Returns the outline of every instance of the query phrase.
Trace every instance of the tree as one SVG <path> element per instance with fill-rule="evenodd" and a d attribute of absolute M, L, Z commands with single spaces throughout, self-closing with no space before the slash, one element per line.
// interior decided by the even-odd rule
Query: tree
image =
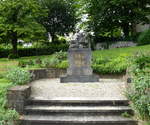
<path fill-rule="evenodd" d="M 147 5 L 150 5 L 150 1 L 148 0 L 87 0 L 89 5 L 87 8 L 87 12 L 89 15 L 90 22 L 89 24 L 89 28 L 94 31 L 95 35 L 99 35 L 100 33 L 107 32 L 113 32 L 113 30 L 117 28 L 121 28 L 123 30 L 125 37 L 127 37 L 129 36 L 129 32 L 132 31 L 133 26 L 138 23 L 145 23 L 149 22 L 149 20 L 146 15 L 150 15 L 150 8 L 147 7 Z"/>
<path fill-rule="evenodd" d="M 44 18 L 43 17 L 38 21 L 46 28 L 47 32 L 49 32 L 52 38 L 52 41 L 55 41 L 56 37 L 56 35 L 63 35 L 68 33 L 74 30 L 75 26 L 75 25 L 77 21 L 75 14 L 76 13 L 75 10 L 74 1 L 72 0 L 41 0 L 41 2 L 44 8 L 47 9 L 48 9 L 48 16 Z"/>
<path fill-rule="evenodd" d="M 46 15 L 46 10 L 43 10 L 36 0 L 3 0 L 5 1 L 0 1 L 0 36 L 2 39 L 7 38 L 7 39 L 12 45 L 12 53 L 15 57 L 16 56 L 18 55 L 17 48 L 17 43 L 18 39 L 27 40 L 29 41 L 31 37 L 32 39 L 34 35 L 35 34 L 39 33 L 43 34 L 45 31 L 41 24 L 37 23 L 36 19 L 41 16 Z M 39 36 L 34 36 L 37 37 Z"/>

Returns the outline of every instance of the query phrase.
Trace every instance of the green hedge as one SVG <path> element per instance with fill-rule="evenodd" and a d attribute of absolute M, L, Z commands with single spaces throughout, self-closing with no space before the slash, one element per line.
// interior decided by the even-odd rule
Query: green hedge
<path fill-rule="evenodd" d="M 69 46 L 66 44 L 51 44 L 46 47 L 42 48 L 43 47 L 39 48 L 20 48 L 18 49 L 18 53 L 20 57 L 33 56 L 44 55 L 48 55 L 52 54 L 56 52 L 63 51 L 67 51 Z M 11 52 L 11 50 L 9 49 L 0 48 L 0 58 L 3 58 L 8 57 L 8 56 Z"/>
<path fill-rule="evenodd" d="M 150 29 L 148 30 L 147 30 L 141 33 L 138 38 L 138 45 L 145 45 L 150 44 Z"/>

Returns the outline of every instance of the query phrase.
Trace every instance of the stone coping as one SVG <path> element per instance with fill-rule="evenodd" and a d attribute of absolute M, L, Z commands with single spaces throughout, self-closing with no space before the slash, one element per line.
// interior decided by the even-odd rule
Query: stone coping
<path fill-rule="evenodd" d="M 29 70 L 29 73 L 30 71 L 33 75 L 32 79 L 33 81 L 36 80 L 48 78 L 60 78 L 60 77 L 65 75 L 67 73 L 67 69 L 50 68 L 42 68 L 44 69 L 39 69 Z M 116 74 L 105 74 L 93 73 L 99 76 L 100 78 L 104 78 L 119 79 L 124 79 L 126 75 L 126 73 Z"/>

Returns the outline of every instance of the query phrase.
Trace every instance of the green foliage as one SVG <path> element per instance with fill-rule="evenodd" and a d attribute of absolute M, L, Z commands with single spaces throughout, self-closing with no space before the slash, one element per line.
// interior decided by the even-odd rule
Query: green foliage
<path fill-rule="evenodd" d="M 138 38 L 138 43 L 139 45 L 143 45 L 150 44 L 150 29 L 148 30 L 147 30 L 140 34 L 140 36 Z"/>
<path fill-rule="evenodd" d="M 147 16 L 150 14 L 150 8 L 149 8 L 146 6 L 150 4 L 150 1 L 148 0 L 141 0 L 143 1 L 135 0 L 127 0 L 129 1 L 123 0 L 108 0 L 110 1 L 104 0 L 82 0 L 84 5 L 82 6 L 86 6 L 85 9 L 86 12 L 83 12 L 89 14 L 89 19 L 88 24 L 89 30 L 94 31 L 95 36 L 99 36 L 99 34 L 104 34 L 107 32 L 109 32 L 112 36 L 115 29 L 120 28 L 123 30 L 125 36 L 127 37 L 129 36 L 129 32 L 135 32 L 133 31 L 132 31 L 134 24 L 142 23 L 145 22 L 149 23 L 149 20 Z"/>
<path fill-rule="evenodd" d="M 126 70 L 128 65 L 127 62 L 127 56 L 125 55 L 121 55 L 115 58 L 104 58 L 102 57 L 94 59 L 93 62 L 92 66 L 95 72 L 103 74 L 107 74 L 120 73 L 124 73 Z"/>
<path fill-rule="evenodd" d="M 17 54 L 9 54 L 8 57 L 8 59 L 15 59 L 19 58 L 19 55 Z"/>
<path fill-rule="evenodd" d="M 56 68 L 57 66 L 60 62 L 61 61 L 57 58 L 53 57 L 49 59 L 44 59 L 42 62 L 42 67 L 47 68 Z"/>
<path fill-rule="evenodd" d="M 47 55 L 53 54 L 53 53 L 61 51 L 67 51 L 68 49 L 68 44 L 57 44 L 59 45 L 55 44 L 48 44 L 47 46 L 41 47 L 21 48 L 18 49 L 18 53 L 20 57 L 32 56 Z M 10 51 L 11 51 L 10 49 L 0 48 L 0 58 L 8 57 Z"/>
<path fill-rule="evenodd" d="M 144 120 L 150 120 L 150 97 L 149 99 L 150 91 L 150 77 L 149 79 L 150 73 L 150 55 L 148 54 L 139 54 L 132 58 L 131 66 L 129 70 L 129 72 L 132 78 L 132 83 L 128 88 L 126 94 L 129 100 L 131 101 L 131 105 L 140 118 Z"/>
<path fill-rule="evenodd" d="M 27 84 L 31 79 L 31 75 L 27 70 L 17 67 L 13 68 L 12 68 L 7 72 L 6 77 L 6 78 L 12 82 L 12 83 L 16 85 L 20 85 Z"/>
<path fill-rule="evenodd" d="M 59 59 L 60 60 L 66 60 L 67 58 L 67 53 L 65 52 L 59 51 L 61 52 L 56 52 L 55 55 L 55 57 Z"/>
<path fill-rule="evenodd" d="M 129 112 L 125 112 L 121 114 L 122 116 L 128 118 L 132 117 L 131 114 L 127 113 Z"/>
<path fill-rule="evenodd" d="M 4 79 L 0 79 L 0 125 L 12 125 L 12 123 L 13 121 L 18 119 L 19 118 L 19 114 L 14 110 L 7 109 L 6 104 L 7 100 L 6 102 L 7 98 L 6 100 L 7 89 L 11 87 L 12 85 L 13 87 L 13 84 L 8 82 L 8 81 Z"/>
<path fill-rule="evenodd" d="M 63 35 L 70 32 L 74 31 L 74 28 L 77 20 L 76 19 L 75 14 L 75 10 L 74 6 L 73 1 L 69 0 L 41 0 L 41 1 L 43 8 L 44 8 L 48 9 L 48 13 L 47 17 L 42 17 L 39 21 L 46 29 L 51 35 L 52 39 L 52 41 L 55 41 L 56 35 Z"/>
<path fill-rule="evenodd" d="M 61 61 L 59 65 L 57 65 L 57 68 L 64 69 L 68 68 L 69 64 L 67 60 L 63 60 L 65 61 Z"/>
<path fill-rule="evenodd" d="M 38 2 L 35 0 L 3 0 L 1 1 L 0 2 L 0 38 L 1 36 L 2 40 L 0 40 L 8 43 L 9 42 L 12 44 L 13 48 L 13 54 L 17 54 L 17 40 L 20 39 L 25 40 L 26 42 L 30 41 L 34 38 L 36 37 L 36 39 L 42 39 L 39 37 L 44 36 L 45 32 L 45 30 L 42 26 L 42 25 L 37 22 L 36 19 L 44 15 L 46 15 L 46 10 L 40 7 L 39 2 Z"/>
<path fill-rule="evenodd" d="M 28 60 L 30 61 L 26 60 L 20 60 L 18 64 L 19 67 L 24 67 L 32 65 L 34 65 L 34 64 L 33 60 Z"/>

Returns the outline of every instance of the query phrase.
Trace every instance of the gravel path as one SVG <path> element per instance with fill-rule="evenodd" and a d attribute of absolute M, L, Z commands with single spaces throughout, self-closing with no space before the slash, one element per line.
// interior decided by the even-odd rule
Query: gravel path
<path fill-rule="evenodd" d="M 86 98 L 97 99 L 108 100 L 106 99 L 119 100 L 126 99 L 124 96 L 124 90 L 125 84 L 123 81 L 116 79 L 100 79 L 100 82 L 92 83 L 62 83 L 58 82 L 61 80 L 57 79 L 41 79 L 43 80 L 38 80 L 31 83 L 32 91 L 31 97 L 35 98 L 46 99 L 62 98 L 67 98 L 67 99 L 71 98 L 75 99 L 76 98 Z"/>

